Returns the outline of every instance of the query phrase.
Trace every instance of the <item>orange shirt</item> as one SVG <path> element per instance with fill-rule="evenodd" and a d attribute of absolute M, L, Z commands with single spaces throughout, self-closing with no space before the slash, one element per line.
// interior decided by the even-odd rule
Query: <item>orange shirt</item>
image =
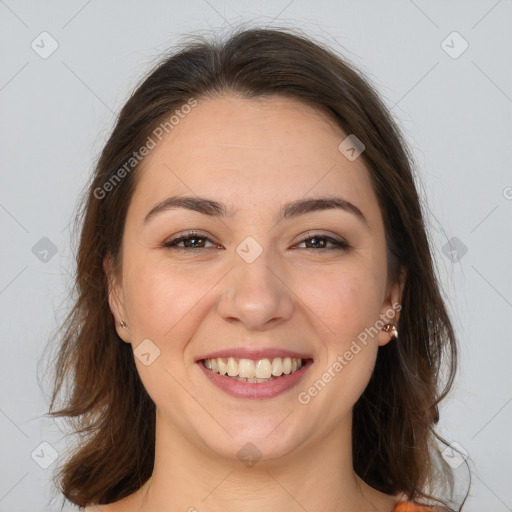
<path fill-rule="evenodd" d="M 421 506 L 409 502 L 401 501 L 402 502 L 398 502 L 393 510 L 393 512 L 433 512 L 434 510 L 433 508 Z"/>

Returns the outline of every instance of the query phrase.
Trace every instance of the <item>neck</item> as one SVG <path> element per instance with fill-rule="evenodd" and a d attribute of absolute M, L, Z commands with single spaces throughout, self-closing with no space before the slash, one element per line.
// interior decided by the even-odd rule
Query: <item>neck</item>
<path fill-rule="evenodd" d="M 240 460 L 221 457 L 207 447 L 201 448 L 200 443 L 185 438 L 157 413 L 155 461 L 152 477 L 139 491 L 138 510 L 181 510 L 191 512 L 213 511 L 232 512 L 254 512 L 264 510 L 286 510 L 290 512 L 303 512 L 307 510 L 322 510 L 328 512 L 382 511 L 391 512 L 396 499 L 376 491 L 363 482 L 353 471 L 351 440 L 351 417 L 319 442 L 309 445 L 303 445 L 292 452 L 278 458 L 267 460 L 263 455 L 253 463 L 244 463 Z"/>

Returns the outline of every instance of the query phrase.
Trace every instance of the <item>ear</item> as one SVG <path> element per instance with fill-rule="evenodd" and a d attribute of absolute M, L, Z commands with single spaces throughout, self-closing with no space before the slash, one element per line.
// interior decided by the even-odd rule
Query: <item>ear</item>
<path fill-rule="evenodd" d="M 126 312 L 124 305 L 122 285 L 119 282 L 118 276 L 115 270 L 112 256 L 109 254 L 103 259 L 103 269 L 107 279 L 109 307 L 114 318 L 114 322 L 117 333 L 122 340 L 128 343 L 130 342 L 129 335 L 129 330 Z M 127 327 L 121 327 L 120 322 L 123 321 L 127 323 Z"/>
<path fill-rule="evenodd" d="M 401 303 L 404 288 L 407 276 L 407 270 L 402 267 L 399 272 L 396 282 L 392 284 L 389 288 L 381 309 L 380 316 L 381 321 L 385 324 L 390 323 L 397 325 L 402 307 Z M 380 329 L 378 336 L 378 346 L 384 346 L 392 340 L 392 334 Z"/>

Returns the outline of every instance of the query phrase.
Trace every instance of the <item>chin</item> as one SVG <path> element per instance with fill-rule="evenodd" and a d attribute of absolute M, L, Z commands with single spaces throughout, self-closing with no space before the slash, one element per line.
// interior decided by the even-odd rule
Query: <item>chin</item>
<path fill-rule="evenodd" d="M 259 424 L 251 424 L 240 422 L 236 426 L 224 424 L 225 428 L 231 433 L 232 437 L 227 433 L 215 439 L 210 437 L 203 440 L 209 449 L 224 458 L 242 462 L 250 467 L 256 463 L 271 462 L 291 454 L 303 444 L 304 440 L 298 440 L 289 427 L 284 430 L 276 427 L 279 422 L 277 421 L 270 427 L 267 421 Z"/>

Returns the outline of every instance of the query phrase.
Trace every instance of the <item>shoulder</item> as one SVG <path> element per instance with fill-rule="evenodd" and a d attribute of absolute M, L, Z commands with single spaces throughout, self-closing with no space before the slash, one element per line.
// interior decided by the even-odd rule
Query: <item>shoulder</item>
<path fill-rule="evenodd" d="M 84 509 L 80 509 L 80 512 L 129 512 L 138 509 L 138 504 L 137 500 L 138 496 L 137 492 L 118 501 L 111 503 L 107 504 L 95 505 L 89 505 Z"/>
<path fill-rule="evenodd" d="M 399 501 L 395 506 L 392 512 L 436 512 L 437 509 L 416 504 L 412 503 L 408 501 Z"/>
<path fill-rule="evenodd" d="M 85 509 L 80 508 L 80 512 L 116 512 L 120 510 L 118 506 L 116 506 L 119 502 L 115 503 L 102 505 L 90 505 L 86 507 L 85 508 Z"/>

